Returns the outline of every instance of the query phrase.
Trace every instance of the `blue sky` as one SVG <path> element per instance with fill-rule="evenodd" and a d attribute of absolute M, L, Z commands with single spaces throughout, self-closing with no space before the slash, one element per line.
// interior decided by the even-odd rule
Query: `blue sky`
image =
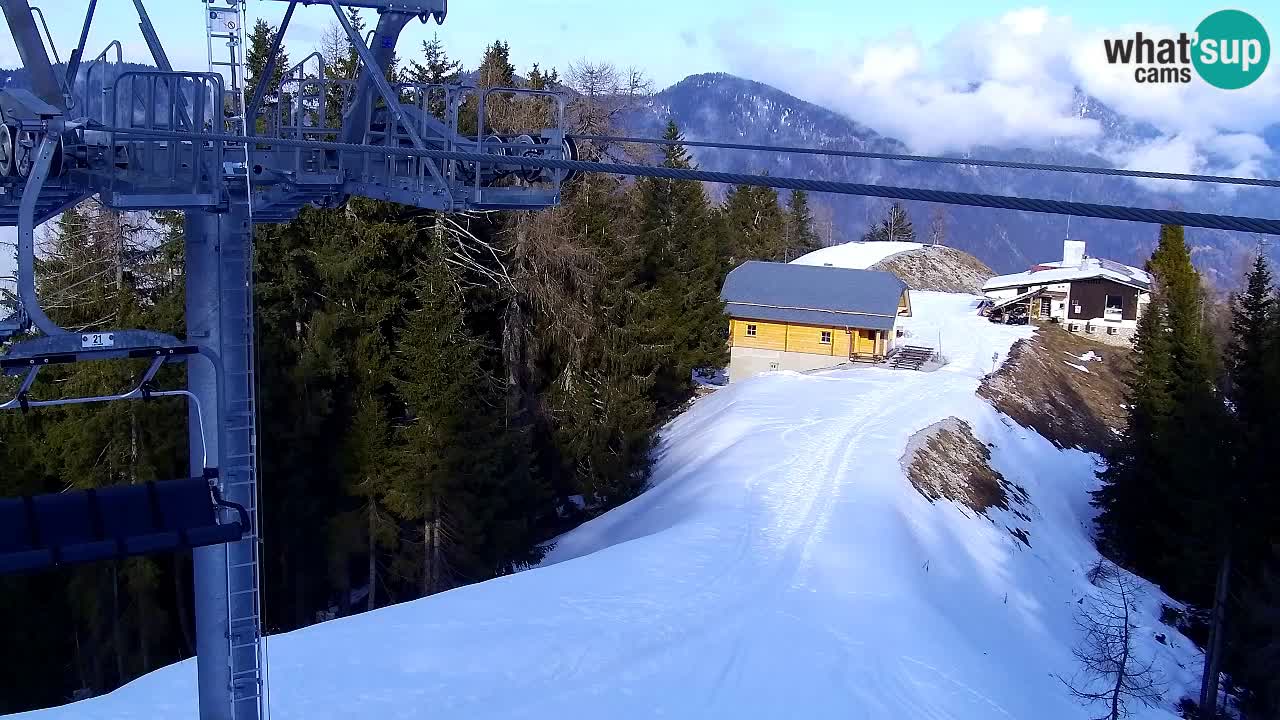
<path fill-rule="evenodd" d="M 413 23 L 401 47 L 403 53 L 415 48 L 432 32 L 440 32 L 451 52 L 473 66 L 486 44 L 500 37 L 512 45 L 515 64 L 523 69 L 536 60 L 559 68 L 580 57 L 642 67 L 661 88 L 693 73 L 735 69 L 722 47 L 726 39 L 837 54 L 872 39 L 908 35 L 924 45 L 932 45 L 963 25 L 1035 5 L 1024 2 L 995 1 L 915 0 L 909 3 L 869 3 L 846 0 L 703 0 L 669 4 L 627 0 L 452 0 L 448 21 L 440 28 Z M 1081 28 L 1153 23 L 1189 28 L 1218 6 L 1186 0 L 1080 0 L 1042 5 L 1053 14 L 1069 15 Z M 197 0 L 149 0 L 147 5 L 175 63 L 194 70 L 204 64 L 201 3 Z M 101 0 L 90 47 L 97 49 L 118 37 L 139 56 L 145 55 L 130 0 Z M 38 0 L 48 13 L 54 35 L 64 54 L 79 32 L 84 0 Z M 333 16 L 326 6 L 301 7 L 289 38 L 295 56 L 314 44 Z M 286 4 L 277 0 L 249 0 L 250 15 L 277 21 Z M 0 64 L 15 65 L 12 45 L 6 41 L 0 51 Z"/>

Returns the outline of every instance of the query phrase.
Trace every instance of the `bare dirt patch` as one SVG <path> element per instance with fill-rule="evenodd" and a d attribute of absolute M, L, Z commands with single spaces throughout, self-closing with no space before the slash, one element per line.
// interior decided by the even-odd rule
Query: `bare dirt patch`
<path fill-rule="evenodd" d="M 995 274 L 989 267 L 968 253 L 944 246 L 926 246 L 919 249 L 895 254 L 873 265 L 869 269 L 893 272 L 913 290 L 981 294 L 982 285 Z"/>
<path fill-rule="evenodd" d="M 920 493 L 932 501 L 947 499 L 981 513 L 992 507 L 1009 509 L 1008 483 L 1001 474 L 990 467 L 990 449 L 977 439 L 968 423 L 952 416 L 913 434 L 902 459 L 902 464 L 909 480 Z"/>
<path fill-rule="evenodd" d="M 1039 327 L 1034 337 L 1017 342 L 1002 367 L 983 381 L 978 394 L 1020 425 L 1033 429 L 1060 448 L 1077 448 L 1101 454 L 1113 443 L 1126 422 L 1125 401 L 1128 374 L 1132 368 L 1131 351 L 1097 343 L 1067 332 L 1056 325 L 1047 324 Z"/>

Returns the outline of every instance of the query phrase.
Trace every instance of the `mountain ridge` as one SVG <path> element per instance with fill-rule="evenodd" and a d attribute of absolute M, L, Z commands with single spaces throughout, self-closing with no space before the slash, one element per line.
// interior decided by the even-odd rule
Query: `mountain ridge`
<path fill-rule="evenodd" d="M 958 165 L 938 166 L 930 164 L 700 148 L 689 148 L 696 161 L 706 169 L 733 172 L 766 172 L 777 175 L 1161 208 L 1192 206 L 1199 210 L 1266 217 L 1273 214 L 1267 196 L 1256 189 L 1169 191 L 1170 184 L 1150 188 L 1127 178 L 1011 170 Z M 725 73 L 692 75 L 655 94 L 644 107 L 627 118 L 627 131 L 656 137 L 670 117 L 688 140 L 726 140 L 745 143 L 846 149 L 899 154 L 911 153 L 909 146 L 846 115 L 799 98 L 767 84 Z M 1016 271 L 1034 263 L 1059 257 L 1062 240 L 1068 236 L 1089 241 L 1089 253 L 1139 265 L 1154 247 L 1157 231 L 1149 225 L 985 209 L 956 207 L 946 209 L 947 244 L 973 254 L 998 272 Z M 1256 241 L 1247 235 L 1191 228 L 1187 234 L 1199 267 L 1220 285 L 1234 284 L 1242 263 L 1256 248 Z M 1102 167 L 1115 166 L 1105 156 L 1074 144 L 1062 143 L 1046 149 L 982 147 L 951 156 Z M 1131 119 L 1078 90 L 1074 101 L 1077 113 L 1100 122 L 1106 144 L 1126 145 L 1159 139 L 1157 128 Z M 888 201 L 845 196 L 820 196 L 815 202 L 828 208 L 843 240 L 859 239 L 864 228 L 883 214 Z M 923 232 L 935 208 L 925 203 L 906 203 L 919 233 Z M 1280 127 L 1276 127 L 1272 141 L 1280 144 Z"/>

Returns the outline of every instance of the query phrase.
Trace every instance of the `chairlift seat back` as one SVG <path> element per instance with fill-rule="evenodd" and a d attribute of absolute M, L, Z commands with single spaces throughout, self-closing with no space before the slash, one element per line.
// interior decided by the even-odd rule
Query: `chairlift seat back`
<path fill-rule="evenodd" d="M 36 571 L 58 566 L 235 542 L 248 530 L 248 517 L 243 508 L 219 501 L 212 494 L 206 478 L 189 478 L 164 482 L 116 486 L 22 498 L 0 498 L 0 574 Z M 220 504 L 236 508 L 241 520 L 219 524 L 215 508 Z"/>

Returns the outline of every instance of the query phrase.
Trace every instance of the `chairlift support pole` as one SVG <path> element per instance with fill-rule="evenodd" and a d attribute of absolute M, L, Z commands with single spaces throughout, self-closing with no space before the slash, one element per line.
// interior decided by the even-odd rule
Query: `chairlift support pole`
<path fill-rule="evenodd" d="M 245 426 L 252 428 L 254 409 L 251 368 L 252 319 L 248 316 L 250 231 L 245 205 L 235 202 L 228 213 L 188 210 L 184 227 L 186 255 L 186 310 L 188 339 L 212 349 L 221 358 L 225 397 L 219 404 L 218 369 L 207 363 L 189 365 L 187 390 L 200 400 L 189 407 L 191 473 L 203 472 L 194 449 L 198 446 L 200 427 L 211 428 L 205 440 L 208 456 L 217 459 L 224 497 L 249 509 L 253 532 L 238 542 L 195 549 L 194 553 L 196 633 L 200 720 L 248 720 L 260 717 L 258 704 L 261 694 L 256 674 L 248 679 L 251 692 L 244 692 L 245 681 L 233 686 L 233 668 L 249 665 L 256 670 L 259 629 L 256 592 L 233 595 L 249 605 L 232 603 L 233 593 L 257 589 L 259 580 L 256 560 L 258 531 L 254 453 L 256 443 Z M 238 644 L 237 654 L 230 649 Z"/>

